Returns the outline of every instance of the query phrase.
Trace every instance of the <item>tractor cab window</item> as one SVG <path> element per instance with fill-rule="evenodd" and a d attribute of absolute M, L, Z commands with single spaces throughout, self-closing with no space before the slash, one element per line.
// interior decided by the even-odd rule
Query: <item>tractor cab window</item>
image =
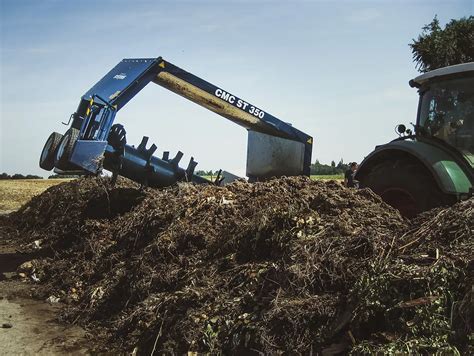
<path fill-rule="evenodd" d="M 419 118 L 419 124 L 427 134 L 442 140 L 455 147 L 463 153 L 469 155 L 474 155 L 474 77 L 435 82 L 431 84 L 421 95 L 421 102 Z"/>

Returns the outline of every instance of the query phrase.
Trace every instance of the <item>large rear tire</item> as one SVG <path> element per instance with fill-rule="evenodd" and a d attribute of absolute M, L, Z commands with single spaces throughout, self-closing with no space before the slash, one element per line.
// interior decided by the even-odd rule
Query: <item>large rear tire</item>
<path fill-rule="evenodd" d="M 73 148 L 78 138 L 79 130 L 73 128 L 69 128 L 66 132 L 62 138 L 56 151 L 55 160 L 55 164 L 54 162 L 55 167 L 64 171 L 77 169 L 77 167 L 68 161 L 70 160 Z"/>
<path fill-rule="evenodd" d="M 372 168 L 369 173 L 360 179 L 360 186 L 370 188 L 376 193 L 382 197 L 385 202 L 399 210 L 403 216 L 410 217 L 415 216 L 421 212 L 440 206 L 445 205 L 449 199 L 448 195 L 443 193 L 439 188 L 433 177 L 429 171 L 419 163 L 413 160 L 403 159 L 398 160 L 386 161 L 380 163 Z"/>
<path fill-rule="evenodd" d="M 49 171 L 53 169 L 54 167 L 56 151 L 59 145 L 63 135 L 56 132 L 53 132 L 47 139 L 40 156 L 39 165 L 42 169 Z"/>

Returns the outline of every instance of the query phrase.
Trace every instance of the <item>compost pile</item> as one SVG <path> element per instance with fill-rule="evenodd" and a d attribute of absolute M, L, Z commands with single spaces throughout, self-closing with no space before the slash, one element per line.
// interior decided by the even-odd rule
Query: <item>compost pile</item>
<path fill-rule="evenodd" d="M 38 246 L 50 256 L 33 261 L 35 277 L 40 280 L 40 298 L 58 298 L 67 304 L 61 316 L 70 322 L 79 323 L 101 340 L 108 340 L 106 348 L 142 354 L 192 351 L 218 353 L 324 353 L 415 352 L 430 353 L 437 351 L 474 353 L 474 291 L 473 198 L 449 208 L 431 211 L 409 222 L 369 190 L 346 189 L 336 182 L 312 181 L 301 176 L 251 184 L 238 181 L 224 187 L 182 184 L 162 190 L 139 190 L 135 184 L 123 179 L 113 187 L 106 178 L 81 179 L 49 188 L 9 218 L 25 246 Z"/>

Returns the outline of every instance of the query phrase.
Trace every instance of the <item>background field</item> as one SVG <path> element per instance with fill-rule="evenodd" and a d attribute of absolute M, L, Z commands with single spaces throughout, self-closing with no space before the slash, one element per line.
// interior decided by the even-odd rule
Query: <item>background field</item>
<path fill-rule="evenodd" d="M 71 179 L 24 179 L 22 180 L 0 180 L 0 214 L 4 214 L 9 213 L 18 209 L 31 198 L 41 193 L 51 186 L 70 180 Z"/>
<path fill-rule="evenodd" d="M 343 174 L 337 174 L 335 175 L 311 175 L 311 179 L 316 180 L 343 180 L 344 178 Z"/>
<path fill-rule="evenodd" d="M 33 197 L 41 193 L 51 186 L 67 181 L 72 180 L 68 178 L 69 179 L 33 179 L 11 180 L 0 180 L 0 214 L 6 214 L 14 211 L 20 208 L 25 203 Z M 343 175 L 312 175 L 310 179 L 319 180 L 343 180 Z M 204 176 L 208 179 L 211 179 L 211 176 Z"/>

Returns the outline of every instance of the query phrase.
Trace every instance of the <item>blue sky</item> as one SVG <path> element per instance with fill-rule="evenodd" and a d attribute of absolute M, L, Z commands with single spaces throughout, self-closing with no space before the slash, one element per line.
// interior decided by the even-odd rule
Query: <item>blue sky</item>
<path fill-rule="evenodd" d="M 0 64 L 0 172 L 49 175 L 38 167 L 38 158 L 45 140 L 51 131 L 65 132 L 66 128 L 62 124 L 76 108 L 81 96 L 122 58 L 162 57 L 184 69 L 252 103 L 314 137 L 313 158 L 329 164 L 330 160 L 360 161 L 376 146 L 393 138 L 396 123 L 409 123 L 415 120 L 417 93 L 407 85 L 408 80 L 417 75 L 408 44 L 436 14 L 443 25 L 451 19 L 474 14 L 474 1 L 197 1 L 134 1 L 0 0 L 1 45 Z M 243 175 L 245 171 L 247 134 L 244 129 L 154 84 L 150 84 L 118 114 L 116 121 L 125 125 L 129 144 L 138 144 L 144 134 L 162 150 L 185 152 L 184 163 L 192 154 L 199 163 L 198 169 L 223 169 Z"/>

